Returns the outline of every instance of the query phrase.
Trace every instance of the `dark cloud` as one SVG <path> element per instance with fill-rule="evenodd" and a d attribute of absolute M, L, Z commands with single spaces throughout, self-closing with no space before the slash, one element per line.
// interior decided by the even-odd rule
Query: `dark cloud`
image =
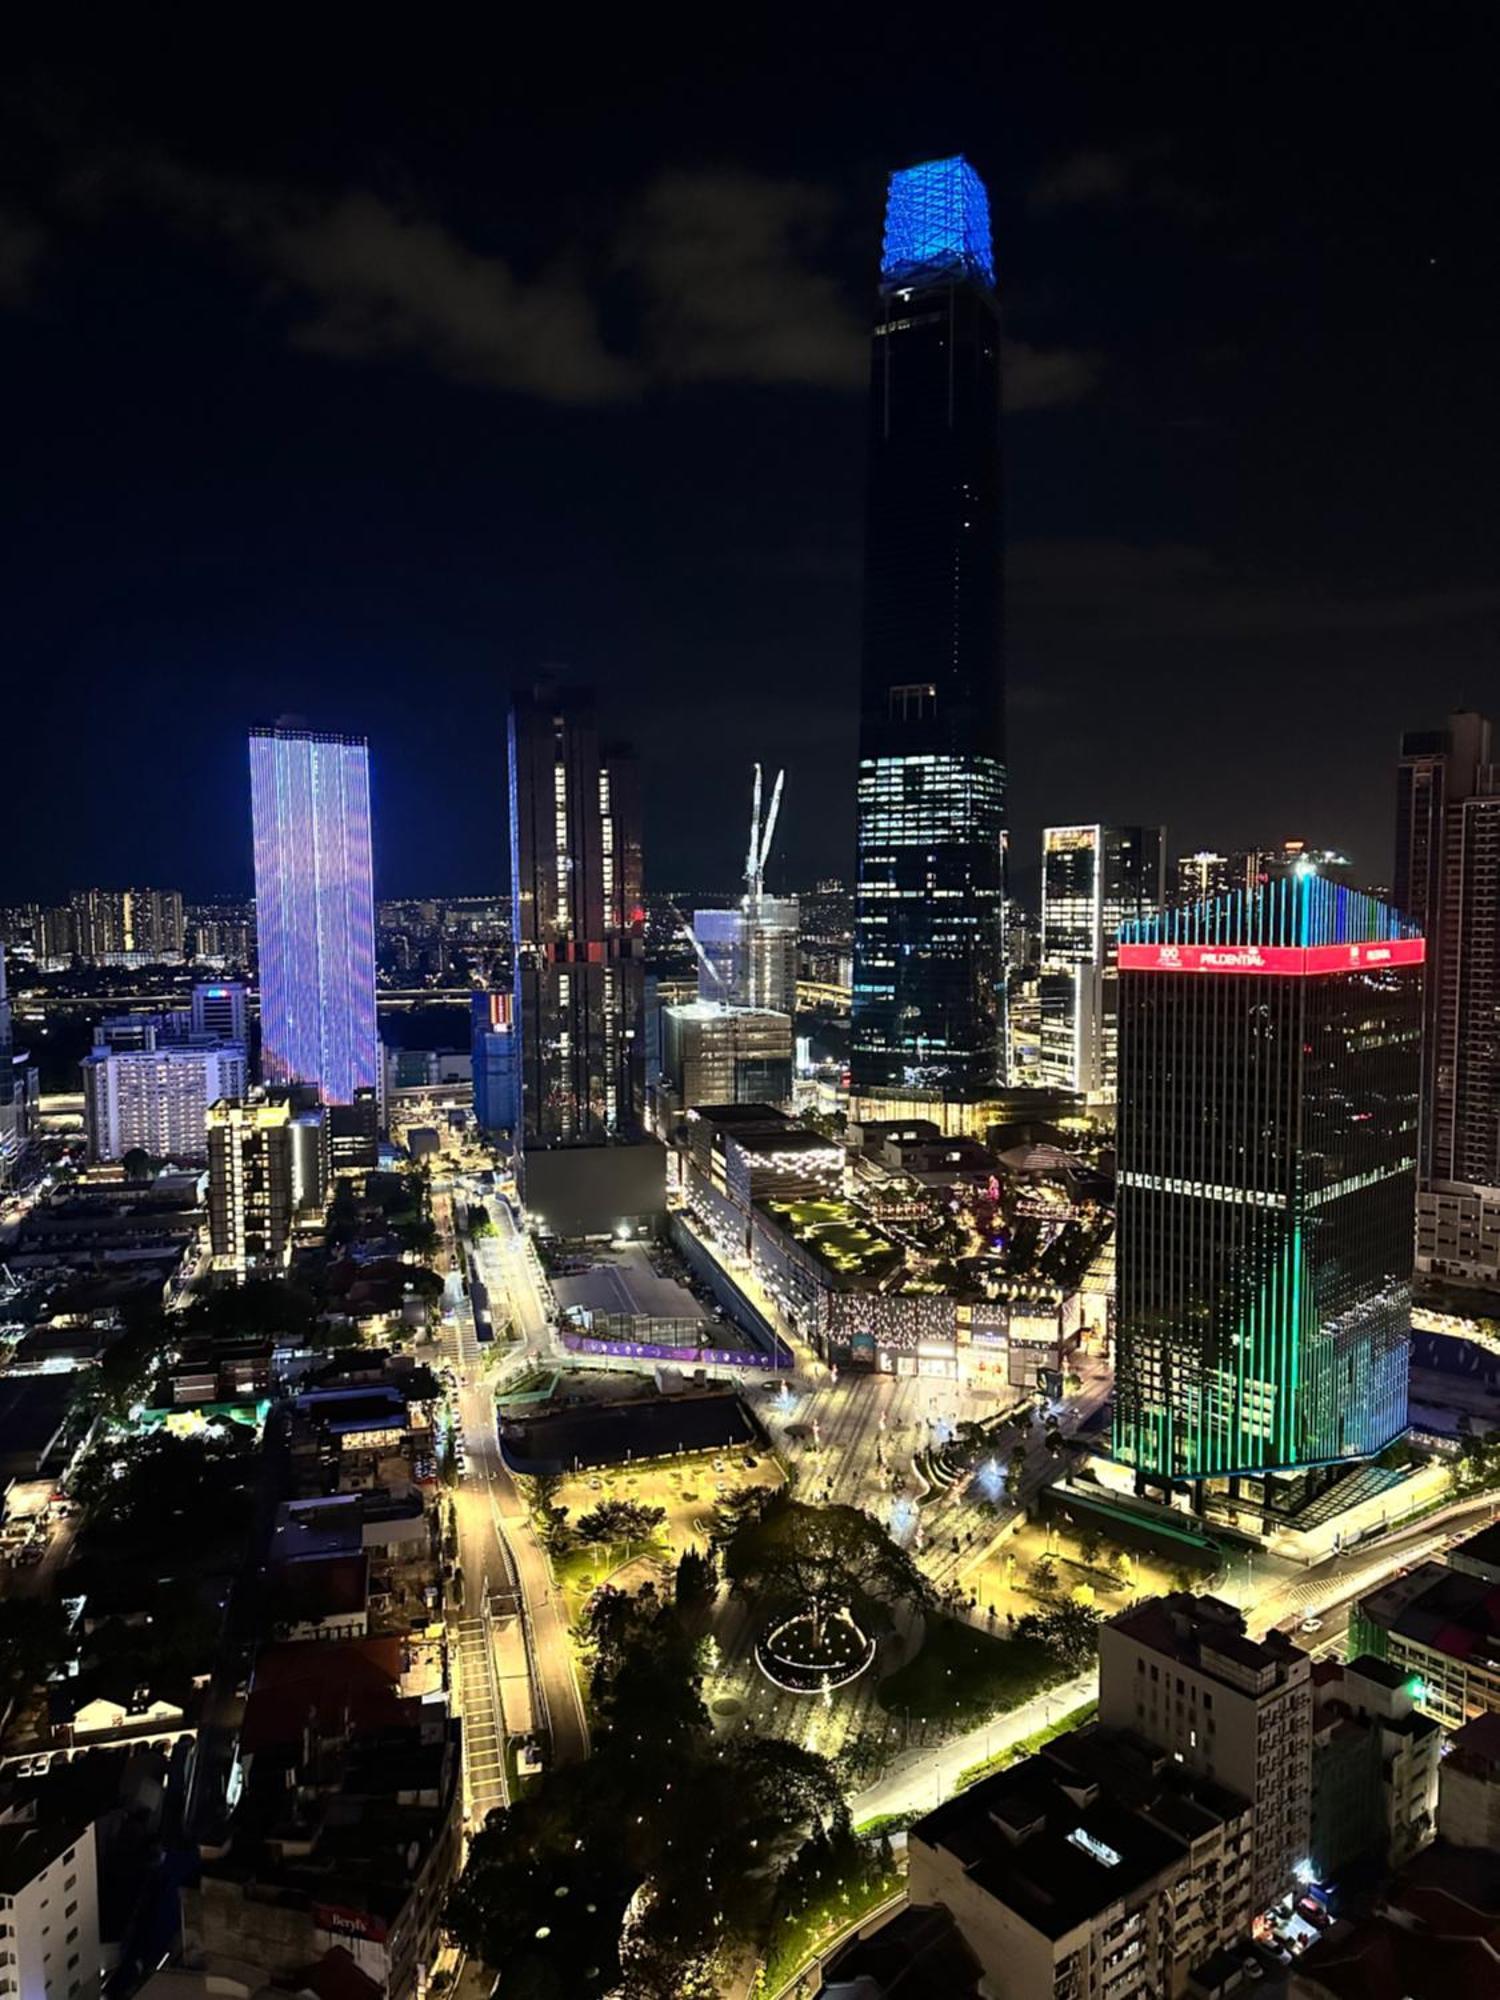
<path fill-rule="evenodd" d="M 1111 642 L 1138 639 L 1265 639 L 1405 631 L 1491 623 L 1500 617 L 1500 586 L 1404 591 L 1355 590 L 1251 574 L 1200 548 L 1182 544 L 1142 546 L 1111 538 L 1023 540 L 1009 551 L 1008 600 L 1018 621 L 1031 621 L 1052 631 L 1107 634 Z"/>
<path fill-rule="evenodd" d="M 1004 346 L 1005 387 L 1004 392 L 1005 409 L 1010 413 L 1074 404 L 1090 394 L 1098 383 L 1102 370 L 1102 356 L 1080 350 L 1039 348 L 1020 340 L 1006 339 Z"/>
<path fill-rule="evenodd" d="M 575 258 L 522 277 L 501 254 L 477 248 L 416 200 L 394 201 L 363 188 L 320 197 L 281 184 L 210 174 L 158 153 L 122 150 L 74 166 L 65 185 L 65 205 L 75 217 L 98 223 L 127 201 L 206 239 L 226 240 L 268 282 L 268 297 L 285 308 L 292 345 L 343 360 L 409 358 L 450 379 L 567 405 L 629 402 L 650 388 L 684 384 L 766 384 L 854 392 L 867 380 L 868 324 L 841 281 L 836 231 L 844 220 L 840 198 L 831 187 L 726 168 L 663 171 L 630 203 L 592 268 Z M 1073 403 L 1090 393 L 1100 375 L 1098 355 L 1008 340 L 1007 407 L 1021 412 Z M 600 301 L 607 283 L 622 284 L 636 313 L 637 336 L 628 354 L 606 340 Z"/>
<path fill-rule="evenodd" d="M 1042 172 L 1028 194 L 1028 208 L 1039 217 L 1075 208 L 1122 208 L 1129 205 L 1160 210 L 1188 219 L 1202 219 L 1214 213 L 1214 204 L 1202 191 L 1188 187 L 1169 166 L 1171 148 L 1167 140 L 1147 140 L 1121 149 L 1082 149 L 1060 158 Z"/>
<path fill-rule="evenodd" d="M 1046 169 L 1030 191 L 1029 204 L 1037 212 L 1082 204 L 1116 202 L 1124 198 L 1131 182 L 1133 163 L 1128 154 L 1099 150 L 1083 150 L 1070 155 Z"/>
<path fill-rule="evenodd" d="M 311 311 L 294 325 L 292 337 L 298 346 L 343 358 L 418 357 L 441 375 L 565 403 L 587 404 L 622 400 L 639 392 L 640 370 L 605 347 L 593 301 L 575 273 L 559 268 L 523 283 L 503 259 L 471 250 L 441 223 L 418 213 L 401 213 L 369 193 L 352 193 L 306 216 L 272 219 L 254 235 L 255 249 L 269 271 L 306 301 Z"/>
<path fill-rule="evenodd" d="M 0 207 L 0 300 L 9 303 L 25 302 L 32 294 L 36 272 L 46 245 L 45 234 L 41 227 L 26 217 L 10 209 Z"/>
<path fill-rule="evenodd" d="M 638 279 L 644 292 L 644 341 L 653 373 L 670 380 L 794 383 L 845 390 L 860 387 L 866 372 L 867 333 L 833 276 L 829 240 L 839 207 L 831 190 L 804 183 L 724 170 L 664 173 L 647 189 L 623 235 L 621 261 Z"/>

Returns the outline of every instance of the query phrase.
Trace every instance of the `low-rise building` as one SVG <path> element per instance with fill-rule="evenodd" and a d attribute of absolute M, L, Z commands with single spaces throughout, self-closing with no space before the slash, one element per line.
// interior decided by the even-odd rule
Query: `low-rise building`
<path fill-rule="evenodd" d="M 204 1855 L 200 1879 L 182 1892 L 183 1959 L 189 1967 L 228 1958 L 258 1967 L 269 1980 L 282 1980 L 339 1945 L 388 2000 L 410 2000 L 432 1970 L 441 1941 L 441 1906 L 460 1859 L 459 1727 L 440 1702 L 406 1701 L 399 1720 L 359 1729 L 338 1706 L 328 1719 L 316 1702 L 303 1703 L 284 1737 L 272 1731 L 249 1753 L 241 1746 L 242 1785 L 222 1843 Z"/>
<path fill-rule="evenodd" d="M 1220 1599 L 1177 1592 L 1136 1605 L 1100 1627 L 1100 1722 L 1137 1733 L 1195 1771 L 1252 1800 L 1255 1807 L 1255 1905 L 1264 1910 L 1292 1883 L 1298 1865 L 1307 1861 L 1311 1813 L 1312 1687 L 1310 1656 L 1275 1630 L 1259 1643 L 1248 1638 L 1242 1613 Z"/>
<path fill-rule="evenodd" d="M 1437 1821 L 1440 1838 L 1454 1846 L 1500 1851 L 1500 1713 L 1486 1712 L 1467 1722 L 1453 1734 L 1448 1753 L 1440 1765 Z"/>
<path fill-rule="evenodd" d="M 1396 1880 L 1385 1887 L 1375 1911 L 1356 1920 L 1338 1922 L 1296 1962 L 1290 1979 L 1290 2000 L 1500 2000 L 1500 1855 L 1437 1843 L 1424 1850 Z"/>
<path fill-rule="evenodd" d="M 1042 1753 L 976 1784 L 918 1822 L 908 1834 L 909 1903 L 946 1909 L 984 1972 L 986 1992 L 1001 2000 L 1139 2000 L 1183 1993 L 1193 1964 L 1249 1925 L 1252 1812 L 1248 1800 L 1183 1771 L 1124 1732 L 1086 1731 L 1059 1739 Z"/>
<path fill-rule="evenodd" d="M 1360 1601 L 1350 1623 L 1350 1648 L 1389 1662 L 1412 1683 L 1418 1707 L 1452 1731 L 1479 1714 L 1500 1711 L 1500 1529 L 1487 1528 L 1452 1550 L 1446 1562 L 1430 1561 L 1396 1577 Z"/>
<path fill-rule="evenodd" d="M 1318 1881 L 1336 1881 L 1355 1863 L 1364 1859 L 1399 1868 L 1435 1835 L 1442 1734 L 1437 1722 L 1417 1711 L 1411 1679 L 1390 1663 L 1363 1655 L 1345 1664 L 1331 1661 L 1315 1666 L 1310 1856 Z"/>

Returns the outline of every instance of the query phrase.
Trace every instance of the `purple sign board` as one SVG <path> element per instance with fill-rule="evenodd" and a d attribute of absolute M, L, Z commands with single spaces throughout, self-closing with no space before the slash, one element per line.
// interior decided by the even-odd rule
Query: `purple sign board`
<path fill-rule="evenodd" d="M 742 1351 L 667 1345 L 661 1343 L 611 1340 L 565 1332 L 562 1341 L 570 1352 L 631 1359 L 672 1362 L 690 1366 L 707 1365 L 746 1370 L 764 1371 L 788 1368 L 792 1358 L 782 1349 L 773 1357 L 757 1351 Z"/>

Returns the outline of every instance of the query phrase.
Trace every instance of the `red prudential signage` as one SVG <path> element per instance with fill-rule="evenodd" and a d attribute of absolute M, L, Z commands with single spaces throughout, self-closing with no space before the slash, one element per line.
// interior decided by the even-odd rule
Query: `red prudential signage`
<path fill-rule="evenodd" d="M 1185 944 L 1120 944 L 1117 959 L 1121 970 L 1300 976 L 1381 969 L 1422 964 L 1425 959 L 1425 939 L 1417 938 L 1306 947 Z"/>

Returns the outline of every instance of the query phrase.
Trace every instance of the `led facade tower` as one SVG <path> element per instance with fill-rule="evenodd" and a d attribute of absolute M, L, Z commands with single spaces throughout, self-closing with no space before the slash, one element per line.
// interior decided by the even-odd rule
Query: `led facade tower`
<path fill-rule="evenodd" d="M 1375 1454 L 1405 1427 L 1424 943 L 1405 921 L 1374 899 L 1307 873 L 1126 926 L 1119 949 L 1118 1277 L 1114 1450 L 1145 1479 L 1194 1480 L 1320 1466 Z"/>
<path fill-rule="evenodd" d="M 638 768 L 631 754 L 601 745 L 592 698 L 584 693 L 539 693 L 514 699 L 508 724 L 514 943 L 514 1019 L 519 1048 L 523 1134 L 526 1148 L 597 1144 L 640 1134 L 644 1111 L 644 921 Z"/>
<path fill-rule="evenodd" d="M 352 1105 L 357 1090 L 379 1086 L 375 982 L 374 916 L 368 748 L 365 740 L 277 727 L 252 731 L 250 749 L 261 1026 L 261 1068 L 266 1083 L 312 1083 L 327 1104 Z"/>
<path fill-rule="evenodd" d="M 961 1102 L 984 1098 L 999 1082 L 1003 924 L 1002 860 L 1005 774 L 1003 733 L 1000 329 L 985 186 L 962 157 L 924 163 L 891 176 L 872 359 L 863 621 L 852 1074 L 855 1099 L 925 1098 Z"/>

